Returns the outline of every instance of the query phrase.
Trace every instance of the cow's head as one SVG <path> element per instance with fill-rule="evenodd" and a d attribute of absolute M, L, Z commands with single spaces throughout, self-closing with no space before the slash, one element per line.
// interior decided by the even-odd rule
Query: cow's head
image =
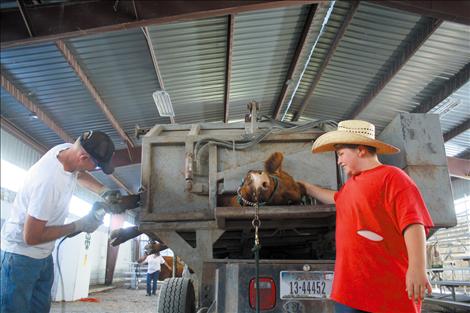
<path fill-rule="evenodd" d="M 283 154 L 279 152 L 275 152 L 265 161 L 264 170 L 251 170 L 247 173 L 238 190 L 238 202 L 243 206 L 248 205 L 252 205 L 257 202 L 261 204 L 276 205 L 295 203 L 301 202 L 302 192 L 299 186 L 291 176 L 282 170 Z"/>

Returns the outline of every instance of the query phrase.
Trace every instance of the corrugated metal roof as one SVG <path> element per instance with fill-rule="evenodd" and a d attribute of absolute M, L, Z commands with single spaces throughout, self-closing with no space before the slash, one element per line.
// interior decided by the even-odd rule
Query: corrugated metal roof
<path fill-rule="evenodd" d="M 96 129 L 104 131 L 109 134 L 117 147 L 125 147 L 121 139 L 104 115 L 82 83 L 56 46 L 50 43 L 38 45 L 2 50 L 1 57 L 2 71 L 7 73 L 15 85 L 33 101 L 39 105 L 54 121 L 72 137 L 77 138 L 85 129 Z M 41 133 L 33 133 L 39 137 L 52 137 L 51 130 L 37 129 Z M 52 143 L 57 144 L 64 141 L 60 140 Z"/>
<path fill-rule="evenodd" d="M 468 40 L 470 28 L 468 26 L 446 22 L 436 30 L 387 85 L 382 91 L 359 116 L 359 118 L 374 121 L 378 129 L 384 128 L 393 117 L 399 112 L 410 112 L 422 102 L 434 95 L 445 82 L 454 75 L 468 63 L 470 62 L 470 45 Z"/>
<path fill-rule="evenodd" d="M 311 101 L 307 106 L 304 112 L 304 116 L 316 119 L 332 119 L 341 120 L 351 113 L 354 103 L 373 86 L 374 81 L 381 72 L 382 68 L 393 55 L 399 46 L 403 45 L 404 41 L 409 33 L 419 22 L 420 17 L 399 12 L 365 2 L 361 2 L 352 20 L 322 76 L 316 88 Z M 325 38 L 321 38 L 322 47 L 328 47 L 347 13 L 348 8 L 343 1 L 337 1 L 329 25 L 325 33 Z M 313 80 L 314 76 L 323 61 L 323 56 L 316 56 L 311 60 L 308 70 L 309 75 L 305 75 L 294 100 L 292 112 L 297 111 Z"/>
<path fill-rule="evenodd" d="M 17 126 L 37 141 L 41 143 L 45 146 L 50 147 L 63 142 L 61 138 L 51 130 L 43 123 L 39 120 L 28 110 L 6 91 L 1 87 L 1 115 Z"/>
<path fill-rule="evenodd" d="M 185 123 L 207 121 L 223 121 L 223 109 L 225 78 L 227 21 L 226 16 L 207 19 L 151 26 L 149 28 L 150 36 L 155 50 L 165 89 L 170 95 L 176 116 L 175 120 L 179 123 Z"/>
<path fill-rule="evenodd" d="M 231 87 L 230 98 L 230 119 L 240 119 L 247 113 L 246 104 L 252 100 L 256 100 L 260 105 L 260 113 L 271 116 L 278 99 L 305 23 L 308 12 L 309 6 L 259 11 L 235 15 L 235 25 L 233 46 Z"/>
<path fill-rule="evenodd" d="M 158 123 L 167 123 L 168 118 L 160 118 L 151 94 L 160 88 L 144 36 L 140 28 L 133 29 L 103 34 L 81 37 L 69 41 L 69 46 L 76 56 L 87 75 L 99 92 L 104 102 L 112 109 L 112 113 L 126 133 L 132 134 L 136 125 L 143 127 L 150 127 Z"/>
<path fill-rule="evenodd" d="M 451 109 L 448 111 L 444 110 L 440 115 L 441 126 L 443 133 L 447 133 L 454 128 L 459 125 L 470 119 L 470 82 L 468 82 L 449 97 L 440 103 L 432 112 L 438 111 L 442 111 L 444 105 L 445 106 Z M 469 148 L 470 148 L 470 130 L 466 130 L 466 131 L 446 142 L 445 146 L 447 156 L 455 156 Z"/>

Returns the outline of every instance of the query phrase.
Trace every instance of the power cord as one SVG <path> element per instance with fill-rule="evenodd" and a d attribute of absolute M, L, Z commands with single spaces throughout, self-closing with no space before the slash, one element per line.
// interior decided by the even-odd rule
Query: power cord
<path fill-rule="evenodd" d="M 70 237 L 66 236 L 62 238 L 57 247 L 56 253 L 56 257 L 58 270 L 61 287 L 62 298 L 61 305 L 61 309 L 62 313 L 65 313 L 65 291 L 62 273 L 61 270 L 59 256 L 59 250 L 61 245 L 64 241 L 66 239 Z"/>

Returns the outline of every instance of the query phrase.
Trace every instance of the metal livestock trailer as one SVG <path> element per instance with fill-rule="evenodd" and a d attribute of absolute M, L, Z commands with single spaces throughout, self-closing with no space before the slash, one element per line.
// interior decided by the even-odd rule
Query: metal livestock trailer
<path fill-rule="evenodd" d="M 263 162 L 272 153 L 278 151 L 284 154 L 283 168 L 297 180 L 305 180 L 327 188 L 337 189 L 346 181 L 337 165 L 335 153 L 310 154 L 312 142 L 325 131 L 307 127 L 283 128 L 271 120 L 257 123 L 256 110 L 252 107 L 252 113 L 244 123 L 225 124 L 221 123 L 209 123 L 190 125 L 156 125 L 142 137 L 142 205 L 139 229 L 157 237 L 167 245 L 194 270 L 192 280 L 185 278 L 172 278 L 163 283 L 157 312 L 197 312 L 213 312 L 224 313 L 255 312 L 255 264 L 252 251 L 254 236 L 252 221 L 254 214 L 254 207 L 235 208 L 219 206 L 224 198 L 234 196 L 241 180 L 250 169 L 263 169 Z M 259 270 L 262 312 L 333 312 L 333 304 L 328 298 L 333 276 L 335 252 L 334 234 L 335 228 L 335 207 L 313 202 L 307 205 L 260 207 L 260 228 L 261 258 Z M 452 195 L 442 134 L 437 115 L 411 114 L 399 114 L 381 133 L 379 138 L 401 148 L 400 154 L 381 157 L 382 162 L 395 165 L 405 170 L 418 184 L 437 227 L 449 227 L 456 224 Z"/>

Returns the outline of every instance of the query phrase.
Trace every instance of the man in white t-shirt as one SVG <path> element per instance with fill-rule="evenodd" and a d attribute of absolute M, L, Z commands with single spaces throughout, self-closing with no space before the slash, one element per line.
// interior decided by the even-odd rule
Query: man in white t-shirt
<path fill-rule="evenodd" d="M 75 222 L 63 225 L 68 212 L 68 207 L 77 182 L 90 190 L 108 197 L 111 191 L 91 178 L 86 172 L 99 166 L 107 174 L 112 173 L 111 159 L 114 153 L 114 145 L 110 138 L 104 133 L 99 131 L 89 131 L 82 134 L 74 144 L 67 143 L 58 145 L 49 150 L 44 156 L 29 169 L 21 186 L 16 195 L 10 217 L 5 223 L 1 232 L 1 313 L 45 313 L 50 311 L 51 295 L 51 289 L 53 281 L 53 264 L 52 253 L 56 239 L 77 232 L 86 232 L 90 233 L 96 230 L 102 222 L 96 218 L 92 212 Z"/>
<path fill-rule="evenodd" d="M 158 251 L 152 251 L 151 254 L 142 256 L 137 262 L 140 263 L 148 264 L 147 273 L 147 296 L 156 295 L 157 283 L 162 264 L 170 268 L 164 259 Z"/>

